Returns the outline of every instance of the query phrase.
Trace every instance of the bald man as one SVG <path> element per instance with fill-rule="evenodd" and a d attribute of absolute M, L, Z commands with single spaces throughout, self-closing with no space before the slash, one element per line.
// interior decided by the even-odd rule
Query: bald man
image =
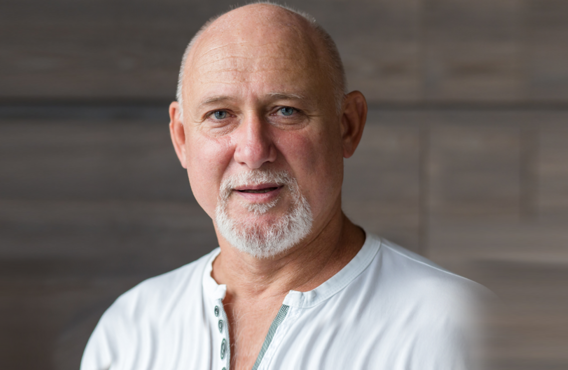
<path fill-rule="evenodd" d="M 423 258 L 367 232 L 352 223 L 341 211 L 343 160 L 354 154 L 361 137 L 367 114 L 366 98 L 358 91 L 346 93 L 343 67 L 333 40 L 310 17 L 273 4 L 256 4 L 237 8 L 207 23 L 190 43 L 183 58 L 176 101 L 170 105 L 170 132 L 176 154 L 186 171 L 195 198 L 212 219 L 220 246 L 209 254 L 172 272 L 147 280 L 121 296 L 102 317 L 88 343 L 82 361 L 81 370 L 256 369 L 411 369 L 430 370 L 474 368 L 470 360 L 476 302 L 485 292 L 481 286 L 446 271 Z"/>

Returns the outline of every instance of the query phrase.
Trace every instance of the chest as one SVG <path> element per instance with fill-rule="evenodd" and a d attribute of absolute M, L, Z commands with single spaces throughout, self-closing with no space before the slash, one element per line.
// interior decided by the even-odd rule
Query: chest
<path fill-rule="evenodd" d="M 164 316 L 165 320 L 148 325 L 136 332 L 128 331 L 117 342 L 125 345 L 114 369 L 135 370 L 198 369 L 233 370 L 237 369 L 278 370 L 292 369 L 305 370 L 315 369 L 338 370 L 351 369 L 412 370 L 462 369 L 452 355 L 460 352 L 457 348 L 460 344 L 460 339 L 449 334 L 447 325 L 438 325 L 431 314 L 425 315 L 423 320 L 417 320 L 417 310 L 406 312 L 396 309 L 381 307 L 381 303 L 358 300 L 331 302 L 308 309 L 282 305 L 273 312 L 262 310 L 235 311 L 226 309 L 217 301 L 215 305 L 208 308 L 209 314 L 184 310 L 172 316 Z M 232 327 L 219 329 L 218 322 L 227 323 L 231 314 Z M 110 331 L 114 336 L 117 332 L 117 327 L 112 327 Z M 440 359 L 451 362 L 441 364 Z"/>
<path fill-rule="evenodd" d="M 249 370 L 253 368 L 269 335 L 269 331 L 279 311 L 281 304 L 277 303 L 255 304 L 256 303 L 244 304 L 230 304 L 225 304 L 225 310 L 229 326 L 231 361 L 231 369 L 240 370 Z"/>

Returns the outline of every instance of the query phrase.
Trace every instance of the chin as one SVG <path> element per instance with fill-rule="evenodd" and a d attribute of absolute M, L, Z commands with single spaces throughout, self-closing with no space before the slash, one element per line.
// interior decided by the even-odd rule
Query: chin
<path fill-rule="evenodd" d="M 279 211 L 277 206 L 278 200 L 268 203 L 252 203 L 244 204 L 244 210 L 237 215 L 228 211 L 228 200 L 221 197 L 215 211 L 215 220 L 218 231 L 233 247 L 256 258 L 269 258 L 285 252 L 298 244 L 310 234 L 312 227 L 313 219 L 310 207 L 304 196 L 300 192 L 296 182 L 293 178 L 287 185 L 292 196 L 292 202 L 286 211 Z"/>
<path fill-rule="evenodd" d="M 226 213 L 218 212 L 216 216 L 216 222 L 218 230 L 223 237 L 235 248 L 256 258 L 267 258 L 275 256 L 285 252 L 301 242 L 310 232 L 312 228 L 312 217 L 309 208 L 302 210 L 295 210 L 289 214 L 278 217 L 270 217 L 269 220 L 258 220 L 258 217 L 254 217 L 256 220 L 249 218 L 232 219 Z"/>

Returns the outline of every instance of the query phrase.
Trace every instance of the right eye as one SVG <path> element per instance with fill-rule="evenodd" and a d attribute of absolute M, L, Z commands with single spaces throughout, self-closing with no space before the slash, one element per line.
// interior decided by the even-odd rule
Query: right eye
<path fill-rule="evenodd" d="M 222 110 L 218 110 L 218 111 L 213 112 L 213 117 L 214 115 L 215 119 L 221 120 L 227 118 L 228 114 L 226 111 Z"/>

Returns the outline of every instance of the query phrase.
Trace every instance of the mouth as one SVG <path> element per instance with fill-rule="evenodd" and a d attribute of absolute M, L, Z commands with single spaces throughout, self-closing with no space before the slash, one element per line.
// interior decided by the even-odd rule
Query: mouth
<path fill-rule="evenodd" d="M 277 190 L 277 189 L 281 188 L 281 186 L 279 187 L 270 187 L 259 189 L 242 189 L 244 190 L 234 189 L 237 191 L 242 193 L 246 193 L 259 194 L 266 193 Z"/>
<path fill-rule="evenodd" d="M 280 191 L 283 187 L 283 185 L 273 184 L 260 184 L 256 185 L 245 185 L 232 189 L 236 192 L 240 194 L 250 201 L 257 202 L 270 201 L 277 196 Z"/>

